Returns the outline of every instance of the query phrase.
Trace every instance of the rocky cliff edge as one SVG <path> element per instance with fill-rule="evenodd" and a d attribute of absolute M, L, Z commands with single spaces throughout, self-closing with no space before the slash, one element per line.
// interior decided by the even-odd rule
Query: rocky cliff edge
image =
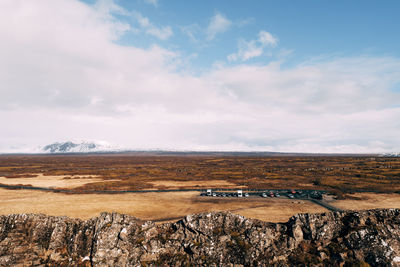
<path fill-rule="evenodd" d="M 400 266 L 400 210 L 396 209 L 336 212 L 318 214 L 300 214 L 293 216 L 287 223 L 269 223 L 228 213 L 206 213 L 188 216 L 177 222 L 157 225 L 152 222 L 145 222 L 131 216 L 114 213 L 103 213 L 98 217 L 85 221 L 64 217 L 56 217 L 37 214 L 19 214 L 0 216 L 0 266 L 184 266 L 197 265 L 212 266 L 366 266 Z"/>

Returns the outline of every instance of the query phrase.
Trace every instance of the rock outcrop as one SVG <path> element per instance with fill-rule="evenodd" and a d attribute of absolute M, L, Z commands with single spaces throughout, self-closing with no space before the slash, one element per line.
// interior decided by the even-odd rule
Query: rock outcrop
<path fill-rule="evenodd" d="M 400 209 L 336 212 L 320 214 L 301 214 L 294 216 L 286 223 L 268 223 L 228 213 L 207 213 L 187 216 L 178 222 L 157 225 L 152 222 L 144 222 L 130 216 L 113 213 L 103 213 L 98 217 L 85 221 L 63 217 L 55 217 L 43 215 L 27 214 L 0 216 L 0 266 L 184 266 L 189 265 L 212 266 L 367 266 L 400 266 Z"/>

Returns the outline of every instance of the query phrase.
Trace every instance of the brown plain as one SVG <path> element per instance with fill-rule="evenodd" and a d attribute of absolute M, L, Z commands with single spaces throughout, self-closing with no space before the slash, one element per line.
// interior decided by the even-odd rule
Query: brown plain
<path fill-rule="evenodd" d="M 42 173 L 47 176 L 70 176 L 75 175 L 82 176 L 87 175 L 101 177 L 101 181 L 87 183 L 73 190 L 125 190 L 154 189 L 160 181 L 167 184 L 167 181 L 182 182 L 184 188 L 206 188 L 216 181 L 232 184 L 234 188 L 241 187 L 260 189 L 267 188 L 279 188 L 318 189 L 331 191 L 339 195 L 359 190 L 387 193 L 400 191 L 400 158 L 365 156 L 288 156 L 262 157 L 258 156 L 246 157 L 240 156 L 196 155 L 159 155 L 155 153 L 141 154 L 72 155 L 6 156 L 0 156 L 0 176 L 17 176 L 23 174 L 33 174 Z"/>
<path fill-rule="evenodd" d="M 44 213 L 52 215 L 65 215 L 85 219 L 96 216 L 103 211 L 127 213 L 142 219 L 159 221 L 174 220 L 188 214 L 212 211 L 229 211 L 249 217 L 273 222 L 284 221 L 296 213 L 313 212 L 325 212 L 323 208 L 310 202 L 285 199 L 264 199 L 210 198 L 200 197 L 198 192 L 96 194 L 100 190 L 196 189 L 205 189 L 213 187 L 224 188 L 281 189 L 315 189 L 326 190 L 337 195 L 338 199 L 330 204 L 343 209 L 400 208 L 400 196 L 395 192 L 400 192 L 400 159 L 369 156 L 351 156 L 257 157 L 203 155 L 187 155 L 183 156 L 148 154 L 105 154 L 107 155 L 0 156 L 0 184 L 28 184 L 36 186 L 66 188 L 71 194 L 52 193 L 29 190 L 14 190 L 0 189 L 0 214 L 19 213 Z M 354 193 L 367 190 L 367 193 Z"/>

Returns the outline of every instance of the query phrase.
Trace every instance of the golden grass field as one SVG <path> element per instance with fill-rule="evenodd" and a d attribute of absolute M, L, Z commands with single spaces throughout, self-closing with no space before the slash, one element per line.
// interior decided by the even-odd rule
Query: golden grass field
<path fill-rule="evenodd" d="M 286 222 L 293 214 L 308 212 L 325 212 L 325 209 L 310 202 L 301 200 L 252 198 L 246 199 L 228 198 L 212 198 L 200 197 L 198 191 L 188 192 L 131 193 L 117 194 L 67 194 L 27 190 L 16 190 L 0 189 L 0 200 L 2 204 L 0 208 L 0 214 L 19 213 L 42 213 L 51 215 L 72 217 L 86 219 L 96 216 L 103 211 L 124 213 L 137 217 L 143 220 L 153 220 L 161 222 L 176 220 L 190 214 L 213 211 L 228 211 L 248 217 L 273 222 Z M 95 176 L 44 176 L 41 174 L 27 178 L 23 176 L 16 178 L 10 178 L 0 177 L 0 183 L 11 185 L 29 185 L 52 188 L 73 188 L 87 184 L 98 182 L 99 178 Z M 198 186 L 198 181 L 158 181 L 149 182 L 157 189 L 177 189 Z M 202 186 L 225 188 L 232 188 L 236 185 L 223 180 L 203 181 Z"/>
<path fill-rule="evenodd" d="M 305 200 L 293 200 L 282 198 L 251 198 L 247 199 L 227 198 L 210 198 L 200 197 L 198 192 L 141 193 L 111 194 L 69 194 L 24 190 L 14 190 L 0 189 L 0 214 L 23 213 L 42 213 L 57 216 L 66 216 L 83 219 L 94 217 L 105 211 L 110 212 L 117 212 L 132 215 L 143 220 L 168 221 L 174 221 L 189 214 L 213 211 L 227 211 L 247 217 L 272 222 L 284 222 L 297 213 L 316 213 L 327 212 L 324 208 Z M 357 193 L 351 196 L 358 199 L 335 200 L 332 204 L 338 208 L 354 210 L 381 208 L 400 208 L 400 196 L 396 194 Z"/>
<path fill-rule="evenodd" d="M 169 221 L 174 221 L 185 216 L 185 215 L 212 211 L 228 211 L 248 217 L 273 222 L 283 222 L 288 220 L 291 216 L 300 212 L 325 212 L 326 210 L 321 207 L 307 201 L 283 199 L 265 199 L 261 198 L 253 199 L 244 199 L 210 198 L 200 197 L 198 192 L 143 193 L 109 194 L 69 194 L 24 190 L 14 190 L 0 189 L 0 214 L 23 213 L 41 213 L 58 216 L 64 216 L 86 219 L 96 216 L 105 211 L 110 212 L 117 212 L 131 215 L 144 220 Z"/>
<path fill-rule="evenodd" d="M 64 175 L 59 176 L 53 175 L 45 176 L 40 173 L 38 174 L 29 174 L 33 177 L 24 177 L 12 178 L 0 177 L 0 183 L 8 185 L 28 185 L 36 187 L 59 188 L 70 188 L 68 189 L 79 187 L 90 183 L 101 182 L 104 180 L 96 176 L 87 175 L 79 176 L 75 175 L 69 176 L 62 176 Z"/>
<path fill-rule="evenodd" d="M 390 208 L 396 208 L 400 209 L 400 194 L 386 194 L 382 193 L 378 194 L 374 193 L 356 193 L 349 195 L 347 199 L 339 200 L 335 201 L 334 204 L 336 207 L 347 210 L 363 210 L 367 209 Z"/>

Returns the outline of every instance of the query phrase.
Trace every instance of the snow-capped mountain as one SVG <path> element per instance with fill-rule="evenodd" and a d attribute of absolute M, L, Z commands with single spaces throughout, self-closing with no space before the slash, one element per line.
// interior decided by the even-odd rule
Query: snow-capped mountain
<path fill-rule="evenodd" d="M 381 156 L 386 157 L 400 157 L 400 152 L 393 152 L 391 153 L 387 153 L 381 154 Z"/>
<path fill-rule="evenodd" d="M 41 148 L 41 153 L 80 153 L 103 152 L 112 152 L 121 151 L 121 149 L 108 143 L 104 142 L 86 142 L 88 141 L 78 142 L 67 141 L 65 142 L 58 142 L 47 145 Z"/>

